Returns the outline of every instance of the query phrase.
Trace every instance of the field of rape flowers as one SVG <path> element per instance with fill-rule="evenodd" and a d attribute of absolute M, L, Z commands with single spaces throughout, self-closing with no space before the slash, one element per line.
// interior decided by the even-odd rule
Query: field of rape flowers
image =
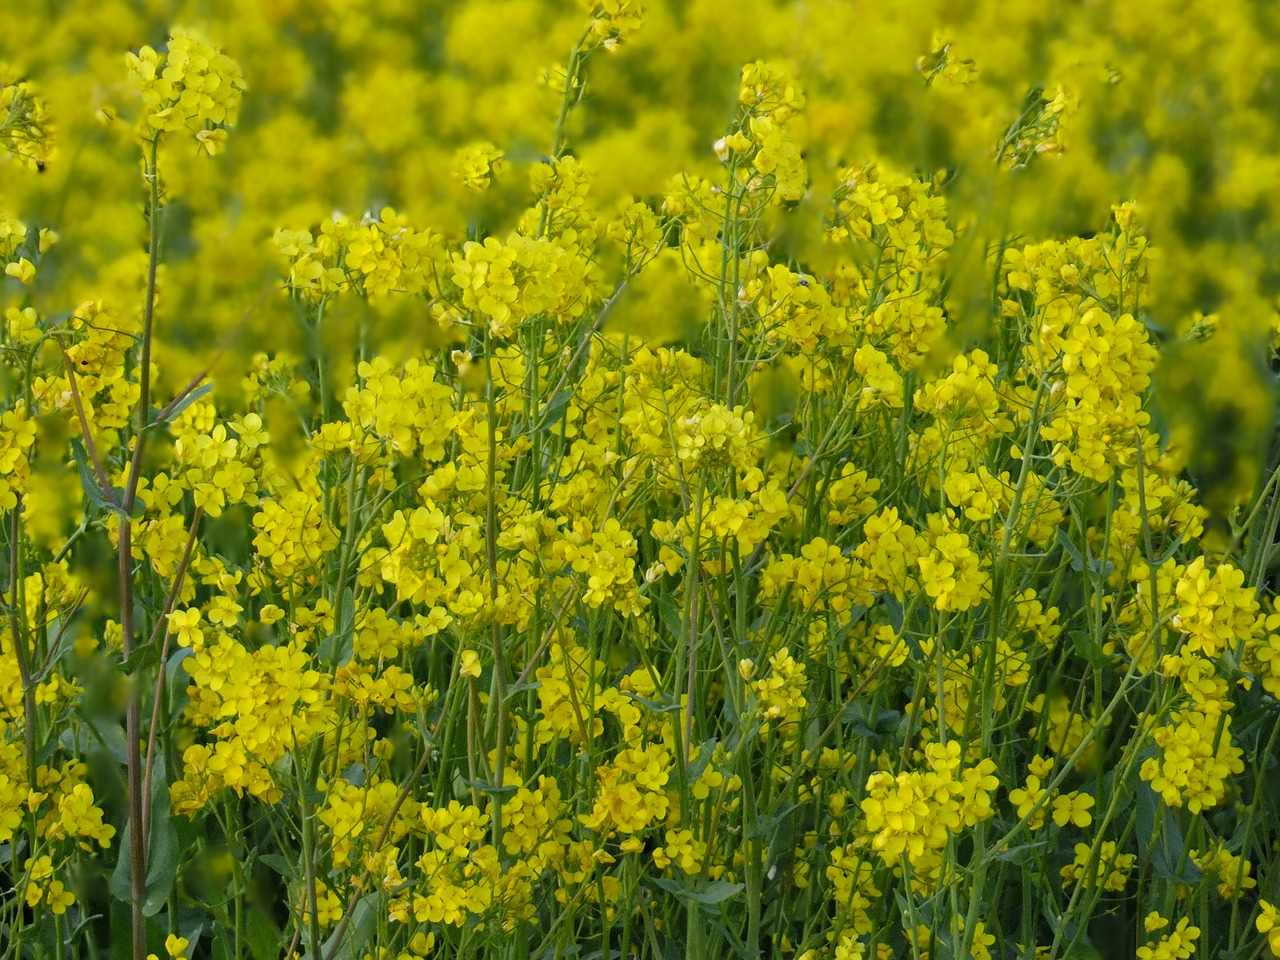
<path fill-rule="evenodd" d="M 28 0 L 0 13 L 0 960 L 680 960 L 1252 960 L 1280 955 L 1280 199 L 1280 8 L 1268 0 L 1126 0 L 1119 2 L 756 0 Z"/>

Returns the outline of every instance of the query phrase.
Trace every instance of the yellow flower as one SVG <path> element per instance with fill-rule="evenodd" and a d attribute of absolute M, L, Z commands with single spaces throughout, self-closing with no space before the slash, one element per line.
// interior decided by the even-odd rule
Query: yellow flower
<path fill-rule="evenodd" d="M 1280 915 L 1276 906 L 1264 900 L 1259 900 L 1259 906 L 1260 912 L 1255 921 L 1256 929 L 1266 935 L 1268 946 L 1273 956 L 1280 957 Z"/>
<path fill-rule="evenodd" d="M 5 274 L 20 281 L 23 285 L 29 285 L 34 278 L 36 272 L 33 264 L 27 258 L 23 257 L 17 261 L 9 263 L 5 267 Z"/>
<path fill-rule="evenodd" d="M 461 652 L 460 657 L 459 675 L 464 677 L 477 678 L 480 676 L 482 668 L 480 659 L 476 651 L 470 649 L 466 649 Z"/>
<path fill-rule="evenodd" d="M 1094 804 L 1094 799 L 1089 795 L 1077 792 L 1073 792 L 1055 797 L 1052 804 L 1053 810 L 1053 819 L 1058 826 L 1064 827 L 1069 823 L 1081 828 L 1086 827 L 1092 822 L 1092 816 L 1089 811 Z"/>

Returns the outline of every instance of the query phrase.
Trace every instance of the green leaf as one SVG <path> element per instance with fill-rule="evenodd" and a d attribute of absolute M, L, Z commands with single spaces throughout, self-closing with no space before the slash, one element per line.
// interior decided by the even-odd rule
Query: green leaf
<path fill-rule="evenodd" d="M 163 752 L 158 752 L 154 763 L 151 786 L 148 855 L 148 871 L 146 881 L 143 914 L 148 917 L 153 916 L 163 907 L 173 889 L 182 856 L 177 833 L 172 817 L 168 783 Z"/>
<path fill-rule="evenodd" d="M 190 697 L 187 691 L 189 675 L 185 675 L 181 668 L 183 663 L 194 655 L 194 651 L 189 648 L 180 648 L 171 655 L 166 666 L 166 679 L 168 702 L 170 706 L 170 720 L 176 720 L 187 707 Z"/>
<path fill-rule="evenodd" d="M 1172 880 L 1177 883 L 1192 886 L 1198 883 L 1204 878 L 1200 869 L 1187 854 L 1184 841 L 1175 811 L 1161 804 L 1164 820 L 1160 835 L 1155 841 L 1151 851 L 1154 876 Z"/>
<path fill-rule="evenodd" d="M 471 787 L 480 792 L 491 795 L 503 795 L 514 794 L 518 788 L 515 784 L 505 784 L 500 787 L 494 784 L 479 780 L 471 780 L 466 783 Z"/>
<path fill-rule="evenodd" d="M 74 644 L 75 638 L 73 631 L 69 629 L 63 629 L 56 648 L 46 658 L 42 668 L 33 675 L 32 682 L 36 684 L 43 683 L 66 654 L 70 651 Z"/>
<path fill-rule="evenodd" d="M 337 932 L 320 948 L 321 956 L 327 958 L 331 956 L 336 960 L 353 960 L 364 955 L 366 947 L 376 930 L 378 918 L 384 914 L 384 905 L 385 895 L 380 892 L 368 895 L 358 901 L 353 909 L 351 921 L 344 932 L 340 942 L 336 940 Z"/>
<path fill-rule="evenodd" d="M 657 600 L 658 611 L 664 625 L 672 638 L 678 638 L 682 633 L 684 629 L 680 613 L 672 599 L 666 595 Z"/>
<path fill-rule="evenodd" d="M 128 658 L 121 662 L 121 670 L 127 675 L 137 674 L 159 663 L 160 655 L 158 647 L 154 644 L 144 643 L 136 648 Z"/>
<path fill-rule="evenodd" d="M 523 693 L 541 688 L 543 684 L 541 680 L 538 680 L 516 685 L 508 689 L 505 700 L 509 702 L 518 695 Z"/>
<path fill-rule="evenodd" d="M 684 902 L 694 902 L 707 906 L 716 906 L 738 895 L 745 888 L 743 883 L 732 883 L 725 881 L 714 881 L 698 889 L 693 889 L 673 880 L 662 878 L 650 878 L 650 882 Z"/>
<path fill-rule="evenodd" d="M 107 510 L 118 514 L 123 517 L 129 517 L 119 505 L 123 501 L 124 491 L 114 486 L 110 488 L 110 496 L 105 493 L 96 476 L 88 457 L 83 441 L 79 438 L 75 438 L 70 442 L 86 497 L 93 506 L 101 510 Z"/>
<path fill-rule="evenodd" d="M 670 713 L 677 712 L 681 709 L 681 705 L 677 703 L 672 704 L 649 700 L 630 692 L 624 692 L 627 697 L 640 704 L 652 712 L 657 713 Z"/>
<path fill-rule="evenodd" d="M 714 881 L 693 894 L 694 899 L 705 905 L 715 905 L 731 899 L 744 890 L 744 884 L 724 881 Z"/>
<path fill-rule="evenodd" d="M 1095 641 L 1094 637 L 1085 630 L 1074 631 L 1073 641 L 1076 652 L 1093 666 L 1101 668 L 1107 666 L 1107 659 L 1103 653 L 1102 649 Z"/>
<path fill-rule="evenodd" d="M 173 889 L 181 858 L 181 851 L 171 813 L 168 779 L 166 773 L 163 754 L 156 757 L 152 775 L 148 854 L 149 865 L 144 887 L 143 914 L 148 917 L 156 915 L 165 904 Z M 131 870 L 131 836 L 133 825 L 130 821 L 120 833 L 118 846 L 119 854 L 116 865 L 108 881 L 108 891 L 117 902 L 132 903 Z"/>
<path fill-rule="evenodd" d="M 171 423 L 194 403 L 212 391 L 213 383 L 205 383 L 196 388 L 185 396 L 161 417 L 162 410 L 158 408 L 153 408 L 148 418 L 148 427 L 154 426 L 160 423 Z"/>
<path fill-rule="evenodd" d="M 57 741 L 49 741 L 54 746 L 60 743 L 64 748 L 76 754 L 85 755 L 92 751 L 101 751 L 107 753 L 122 767 L 127 763 L 127 751 L 123 726 L 115 718 L 80 710 L 78 714 L 84 722 L 78 731 L 71 729 L 64 729 Z"/>
<path fill-rule="evenodd" d="M 842 721 L 849 725 L 851 731 L 861 736 L 870 737 L 882 736 L 892 732 L 898 725 L 902 718 L 901 712 L 894 709 L 873 709 L 871 704 L 862 702 L 852 702 L 845 707 L 841 717 Z"/>
<path fill-rule="evenodd" d="M 1017 864 L 1027 863 L 1030 859 L 1030 855 L 1033 851 L 1049 846 L 1049 840 L 1021 844 L 991 853 L 992 859 Z"/>
<path fill-rule="evenodd" d="M 83 915 L 76 924 L 68 937 L 68 941 L 73 942 L 85 928 L 89 926 L 92 922 L 103 918 L 105 914 L 97 913 Z"/>
<path fill-rule="evenodd" d="M 538 425 L 539 430 L 544 431 L 551 428 L 555 423 L 562 419 L 573 397 L 573 390 L 567 388 L 555 394 L 550 400 L 544 410 Z"/>
<path fill-rule="evenodd" d="M 1186 535 L 1185 529 L 1156 560 L 1154 564 L 1157 568 L 1163 566 L 1165 562 L 1172 558 L 1179 548 L 1183 545 Z"/>
<path fill-rule="evenodd" d="M 285 879 L 295 879 L 298 875 L 293 864 L 280 854 L 271 853 L 259 856 L 257 860 Z"/>
<path fill-rule="evenodd" d="M 252 899 L 246 918 L 245 933 L 250 953 L 254 960 L 277 960 L 281 954 L 282 933 L 259 899 Z"/>
<path fill-rule="evenodd" d="M 321 661 L 332 666 L 342 666 L 351 661 L 353 653 L 355 606 L 354 594 L 350 587 L 347 587 L 343 599 L 343 620 L 335 632 L 326 637 L 318 646 L 318 655 Z"/>
<path fill-rule="evenodd" d="M 1080 551 L 1063 530 L 1060 528 L 1055 531 L 1055 536 L 1059 544 L 1071 559 L 1071 566 L 1073 570 L 1078 573 L 1083 572 L 1085 564 L 1084 559 Z"/>
<path fill-rule="evenodd" d="M 118 836 L 118 854 L 116 866 L 108 880 L 108 890 L 113 899 L 124 904 L 131 903 L 130 845 L 132 824 L 127 822 Z"/>

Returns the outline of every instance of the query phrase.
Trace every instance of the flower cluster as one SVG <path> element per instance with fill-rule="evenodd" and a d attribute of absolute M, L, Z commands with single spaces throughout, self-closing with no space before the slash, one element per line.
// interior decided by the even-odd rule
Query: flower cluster
<path fill-rule="evenodd" d="M 163 53 L 147 46 L 127 56 L 130 83 L 140 93 L 145 109 L 144 122 L 154 134 L 185 130 L 193 135 L 203 150 L 212 156 L 222 152 L 226 139 L 226 128 L 235 125 L 245 84 L 238 65 L 214 46 L 188 33 L 177 33 L 170 37 Z"/>
<path fill-rule="evenodd" d="M 1178 413 L 1200 396 L 1269 425 L 1274 401 L 1250 399 L 1241 328 L 1278 329 L 1273 301 L 1259 307 L 1280 129 L 1255 103 L 1275 54 L 1246 5 L 1188 2 L 1188 28 L 1098 4 L 1051 19 L 977 0 L 928 36 L 880 10 L 806 6 L 778 0 L 545 4 L 468 0 L 427 23 L 414 3 L 320 4 L 304 24 L 277 8 L 217 25 L 245 67 L 188 32 L 128 56 L 128 78 L 140 102 L 146 219 L 136 217 L 137 168 L 120 162 L 115 85 L 98 73 L 151 24 L 123 5 L 46 24 L 34 6 L 5 21 L 42 87 L 0 66 L 0 150 L 43 165 L 54 107 L 77 163 L 7 179 L 0 231 L 0 830 L 0 916 L 16 953 L 87 957 L 131 927 L 134 960 L 231 952 L 384 958 L 607 955 L 907 960 L 1085 954 L 1098 946 L 1101 910 L 1132 917 L 1113 952 L 1152 959 L 1279 949 L 1273 834 L 1280 812 L 1267 790 L 1280 657 L 1271 557 L 1280 517 L 1259 466 L 1221 463 Z M 867 56 L 833 57 L 829 39 L 857 28 Z M 1222 374 L 1201 385 L 1175 372 L 1182 353 Z M 1188 67 L 1202 59 L 1214 73 L 1183 96 Z"/>

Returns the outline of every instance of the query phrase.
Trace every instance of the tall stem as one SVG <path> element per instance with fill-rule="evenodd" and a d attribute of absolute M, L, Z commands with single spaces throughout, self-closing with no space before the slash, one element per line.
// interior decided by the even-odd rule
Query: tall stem
<path fill-rule="evenodd" d="M 36 693 L 32 675 L 32 658 L 27 647 L 27 631 L 23 629 L 23 621 L 21 611 L 26 612 L 20 593 L 22 585 L 20 538 L 20 515 L 23 503 L 19 496 L 10 514 L 10 581 L 9 585 L 10 623 L 14 653 L 20 673 L 23 688 L 24 738 L 28 783 L 33 790 L 36 785 Z"/>
<path fill-rule="evenodd" d="M 496 538 L 498 529 L 496 476 L 497 470 L 497 409 L 492 364 L 492 348 L 490 331 L 486 326 L 484 348 L 486 371 L 486 403 L 489 428 L 488 465 L 486 481 L 486 522 L 485 526 L 486 556 L 489 583 L 492 653 L 494 661 L 492 698 L 491 703 L 496 710 L 497 727 L 493 786 L 497 791 L 492 806 L 492 822 L 494 845 L 500 857 L 502 852 L 502 791 L 506 762 L 505 753 L 508 721 L 506 667 L 497 607 L 498 595 L 498 575 Z"/>
<path fill-rule="evenodd" d="M 135 650 L 135 636 L 132 555 L 132 513 L 135 506 L 149 419 L 150 393 L 150 372 L 157 272 L 159 259 L 159 190 L 157 174 L 158 133 L 148 143 L 145 177 L 149 185 L 148 214 L 149 234 L 147 284 L 143 312 L 143 330 L 139 378 L 140 386 L 134 447 L 126 486 L 122 500 L 118 550 L 118 571 L 120 586 L 120 616 L 123 656 L 127 662 Z M 133 960 L 146 960 L 146 923 L 143 913 L 147 868 L 146 821 L 140 738 L 140 691 L 135 683 L 128 686 L 126 716 L 127 778 L 129 807 L 132 950 Z"/>

